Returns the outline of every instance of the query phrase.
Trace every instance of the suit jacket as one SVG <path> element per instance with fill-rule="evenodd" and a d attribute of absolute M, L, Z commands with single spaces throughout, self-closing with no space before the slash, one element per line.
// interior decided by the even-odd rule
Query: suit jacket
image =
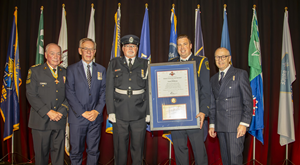
<path fill-rule="evenodd" d="M 65 97 L 65 90 L 66 70 L 63 68 L 58 66 L 57 74 L 58 74 L 57 80 L 60 82 L 56 84 L 55 81 L 56 80 L 53 76 L 47 63 L 33 66 L 28 70 L 28 76 L 26 82 L 26 95 L 31 107 L 28 125 L 28 127 L 35 129 L 41 130 L 58 129 L 65 129 L 66 122 L 66 118 L 69 110 L 68 106 L 69 106 L 67 101 Z M 61 113 L 64 116 L 58 121 L 51 121 L 47 114 L 51 109 Z"/>
<path fill-rule="evenodd" d="M 237 128 L 241 122 L 248 124 L 250 124 L 252 117 L 253 102 L 252 95 L 252 91 L 250 85 L 248 74 L 245 70 L 238 69 L 231 66 L 223 78 L 221 86 L 219 84 L 219 73 L 216 73 L 211 79 L 212 92 L 211 99 L 210 120 L 210 124 L 215 124 L 215 131 L 220 132 L 237 132 Z"/>
<path fill-rule="evenodd" d="M 148 72 L 147 70 L 148 64 L 148 60 L 136 57 L 130 72 L 128 65 L 124 56 L 121 57 L 117 57 L 112 59 L 111 60 L 108 67 L 107 74 L 107 80 L 106 97 L 107 103 L 106 103 L 108 114 L 114 113 L 116 114 L 116 118 L 121 120 L 126 121 L 138 120 L 146 117 L 146 115 L 149 115 L 148 98 L 149 98 L 148 93 L 148 83 L 147 76 Z M 124 94 L 120 94 L 115 92 L 115 88 L 121 89 L 126 91 L 130 86 L 132 90 L 139 90 L 143 89 L 146 91 L 142 94 L 129 96 Z"/>
<path fill-rule="evenodd" d="M 210 71 L 208 59 L 204 56 L 194 56 L 194 54 L 192 54 L 189 59 L 188 61 L 196 61 L 197 83 L 198 82 L 198 91 L 199 104 L 200 112 L 204 113 L 207 118 L 209 110 L 210 102 L 211 88 L 209 80 L 210 80 Z M 180 58 L 179 56 L 170 60 L 170 62 L 180 62 Z"/>
<path fill-rule="evenodd" d="M 83 125 L 87 125 L 91 122 L 81 115 L 86 111 L 97 110 L 99 114 L 93 123 L 97 123 L 100 124 L 103 120 L 103 110 L 105 103 L 105 99 L 106 77 L 106 69 L 102 66 L 96 63 L 92 62 L 92 73 L 91 88 L 89 88 L 85 72 L 83 66 L 82 59 L 80 61 L 72 65 L 68 66 L 67 70 L 66 93 L 66 97 L 70 105 L 69 118 L 68 122 Z"/>

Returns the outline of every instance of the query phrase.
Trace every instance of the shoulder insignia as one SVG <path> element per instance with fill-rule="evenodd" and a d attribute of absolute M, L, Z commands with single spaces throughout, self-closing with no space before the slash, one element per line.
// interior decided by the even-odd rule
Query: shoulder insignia
<path fill-rule="evenodd" d="M 33 65 L 32 67 L 36 67 L 42 64 L 35 64 L 37 65 Z"/>
<path fill-rule="evenodd" d="M 31 72 L 32 74 L 31 69 L 29 69 L 28 72 L 27 81 L 26 79 L 26 84 L 29 84 L 31 81 Z"/>
<path fill-rule="evenodd" d="M 209 62 L 207 61 L 206 60 L 205 65 L 208 71 L 209 70 L 210 70 L 209 66 Z"/>

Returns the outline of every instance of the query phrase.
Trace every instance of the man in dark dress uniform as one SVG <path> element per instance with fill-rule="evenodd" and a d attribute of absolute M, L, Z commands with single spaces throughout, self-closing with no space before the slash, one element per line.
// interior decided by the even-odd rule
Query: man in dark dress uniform
<path fill-rule="evenodd" d="M 170 60 L 172 62 L 196 61 L 197 76 L 199 101 L 199 114 L 195 117 L 200 118 L 200 129 L 179 130 L 175 130 L 171 131 L 172 139 L 175 153 L 176 163 L 179 165 L 185 165 L 189 164 L 189 159 L 187 143 L 187 136 L 188 136 L 192 146 L 196 165 L 204 165 L 208 164 L 207 154 L 204 143 L 204 132 L 202 127 L 205 117 L 208 116 L 208 111 L 210 104 L 210 95 L 211 89 L 209 80 L 210 78 L 209 64 L 207 58 L 203 56 L 194 56 L 191 51 L 192 47 L 192 44 L 190 40 L 187 35 L 180 35 L 177 39 L 177 50 L 180 56 L 181 57 L 176 57 Z"/>
<path fill-rule="evenodd" d="M 129 134 L 131 139 L 130 144 L 132 164 L 137 165 L 142 164 L 143 152 L 146 129 L 146 122 L 150 122 L 150 118 L 148 104 L 148 84 L 147 77 L 148 73 L 147 70 L 148 60 L 136 57 L 138 50 L 139 38 L 134 35 L 127 35 L 121 38 L 121 42 L 123 45 L 122 49 L 124 56 L 111 59 L 107 71 L 106 103 L 109 119 L 113 124 L 113 131 L 114 151 L 115 161 L 117 165 L 126 165 L 128 148 Z"/>
<path fill-rule="evenodd" d="M 51 153 L 51 163 L 55 165 L 64 165 L 64 140 L 66 120 L 69 108 L 68 107 L 68 103 L 65 97 L 65 92 L 66 70 L 58 65 L 61 63 L 61 48 L 57 44 L 51 43 L 46 46 L 45 58 L 48 60 L 44 64 L 32 66 L 29 70 L 26 82 L 26 95 L 31 107 L 28 127 L 32 128 L 32 133 L 35 155 L 35 164 L 44 165 L 48 165 L 49 155 L 49 150 Z"/>

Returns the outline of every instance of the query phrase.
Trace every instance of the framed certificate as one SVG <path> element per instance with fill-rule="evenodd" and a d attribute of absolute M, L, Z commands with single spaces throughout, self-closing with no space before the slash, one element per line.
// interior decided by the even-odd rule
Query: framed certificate
<path fill-rule="evenodd" d="M 150 130 L 170 130 L 189 129 L 200 128 L 200 120 L 195 117 L 199 113 L 199 109 L 198 90 L 197 86 L 196 61 L 190 61 L 188 62 L 177 62 L 159 63 L 149 64 L 148 67 L 149 76 L 148 74 L 149 90 L 149 105 L 151 118 L 150 125 Z"/>

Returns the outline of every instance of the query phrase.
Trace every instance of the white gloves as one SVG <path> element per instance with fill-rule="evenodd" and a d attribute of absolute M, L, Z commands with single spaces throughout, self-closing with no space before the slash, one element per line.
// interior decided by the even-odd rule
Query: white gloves
<path fill-rule="evenodd" d="M 150 121 L 150 115 L 147 115 L 145 119 L 146 123 L 149 123 Z"/>
<path fill-rule="evenodd" d="M 112 123 L 116 123 L 116 117 L 114 113 L 110 114 L 109 113 L 108 120 L 111 121 Z"/>

